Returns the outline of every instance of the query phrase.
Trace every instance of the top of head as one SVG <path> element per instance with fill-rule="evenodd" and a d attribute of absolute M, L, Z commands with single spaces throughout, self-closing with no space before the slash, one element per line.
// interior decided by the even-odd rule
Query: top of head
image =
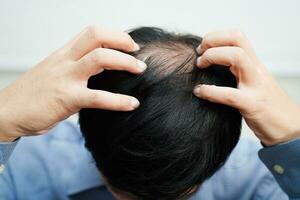
<path fill-rule="evenodd" d="M 228 69 L 220 66 L 212 66 L 207 69 L 198 69 L 195 65 L 197 55 L 195 49 L 201 42 L 201 38 L 193 35 L 179 35 L 166 32 L 161 29 L 145 27 L 134 30 L 129 34 L 142 48 L 132 55 L 144 61 L 148 67 L 142 75 L 134 75 L 127 72 L 113 71 L 106 71 L 89 79 L 88 88 L 99 89 L 119 93 L 131 95 L 137 98 L 142 103 L 137 110 L 130 112 L 121 112 L 92 109 L 81 109 L 80 114 L 80 125 L 86 140 L 86 145 L 91 152 L 100 170 L 112 187 L 130 194 L 142 199 L 178 199 L 185 196 L 193 187 L 198 185 L 211 176 L 224 162 L 236 144 L 240 135 L 241 117 L 240 113 L 235 109 L 222 105 L 215 104 L 195 97 L 192 92 L 194 86 L 200 83 L 236 87 L 235 79 Z"/>

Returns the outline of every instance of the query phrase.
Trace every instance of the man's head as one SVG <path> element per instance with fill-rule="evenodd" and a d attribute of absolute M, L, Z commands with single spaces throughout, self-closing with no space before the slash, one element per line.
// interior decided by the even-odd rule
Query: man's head
<path fill-rule="evenodd" d="M 203 83 L 224 86 L 236 87 L 236 80 L 226 67 L 215 66 L 200 70 L 195 66 L 197 55 L 195 49 L 201 42 L 201 38 L 193 35 L 180 35 L 166 32 L 162 29 L 145 27 L 137 29 L 130 32 L 131 37 L 140 45 L 141 49 L 133 54 L 137 58 L 144 61 L 148 66 L 147 70 L 141 75 L 134 75 L 127 72 L 113 71 L 106 71 L 98 75 L 91 77 L 88 83 L 89 88 L 98 89 L 130 95 L 138 98 L 141 104 L 137 110 L 129 112 L 121 112 L 91 109 L 81 109 L 79 118 L 80 126 L 86 140 L 86 146 L 91 152 L 99 169 L 113 192 L 133 199 L 154 200 L 160 199 L 166 200 L 182 199 L 190 195 L 193 190 L 211 176 L 222 166 L 237 143 L 240 135 L 241 116 L 238 110 L 222 105 L 215 104 L 195 97 L 192 92 L 195 85 Z"/>

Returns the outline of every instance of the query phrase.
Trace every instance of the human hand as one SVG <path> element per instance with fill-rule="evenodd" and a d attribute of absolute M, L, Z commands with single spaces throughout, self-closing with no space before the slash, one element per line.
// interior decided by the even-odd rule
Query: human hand
<path fill-rule="evenodd" d="M 259 61 L 250 43 L 242 32 L 234 30 L 215 32 L 206 35 L 197 50 L 200 56 L 197 61 L 198 68 L 206 68 L 213 64 L 216 64 L 228 67 L 232 73 L 236 76 L 238 84 L 237 88 L 220 87 L 209 85 L 200 85 L 195 87 L 194 94 L 199 97 L 212 102 L 228 105 L 239 109 L 249 127 L 253 130 L 257 137 L 266 145 L 273 145 L 291 140 L 300 137 L 300 109 L 293 101 L 280 87 L 272 75 L 267 70 L 263 64 Z"/>
<path fill-rule="evenodd" d="M 138 74 L 145 70 L 146 64 L 127 54 L 121 52 L 116 50 L 121 50 L 126 52 L 130 52 L 138 50 L 138 46 L 127 33 L 110 31 L 95 27 L 89 27 L 84 30 L 71 41 L 63 47 L 55 52 L 25 74 L 19 79 L 0 92 L 0 142 L 11 141 L 22 136 L 40 134 L 52 127 L 58 122 L 77 112 L 82 108 L 95 108 L 112 110 L 127 111 L 133 110 L 139 106 L 139 102 L 136 98 L 124 95 L 111 93 L 106 91 L 87 89 L 87 82 L 89 77 L 102 72 L 104 70 L 124 70 Z"/>

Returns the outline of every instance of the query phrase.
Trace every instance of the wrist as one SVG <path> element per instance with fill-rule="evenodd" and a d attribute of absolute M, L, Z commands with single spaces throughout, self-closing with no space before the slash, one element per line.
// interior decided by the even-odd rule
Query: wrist
<path fill-rule="evenodd" d="M 22 136 L 20 135 L 18 136 L 12 128 L 9 128 L 9 126 L 5 120 L 2 120 L 0 116 L 0 142 L 12 142 L 18 138 Z"/>
<path fill-rule="evenodd" d="M 265 138 L 261 140 L 264 145 L 267 146 L 271 146 L 287 142 L 300 138 L 300 109 L 299 112 L 294 118 L 289 120 L 290 121 L 282 122 L 280 127 L 279 125 L 276 129 L 273 129 L 273 133 L 271 134 L 269 138 Z"/>
<path fill-rule="evenodd" d="M 16 138 L 20 138 L 18 137 L 12 137 L 6 136 L 0 132 L 0 143 L 9 143 L 14 141 L 18 139 Z"/>
<path fill-rule="evenodd" d="M 0 108 L 0 142 L 12 142 L 22 136 L 19 134 L 17 134 L 17 132 L 13 125 L 9 122 L 8 117 L 9 119 L 9 115 L 5 110 L 5 106 L 3 106 L 1 110 Z M 1 103 L 1 101 L 0 100 L 0 105 L 5 105 Z"/>
<path fill-rule="evenodd" d="M 300 135 L 298 134 L 285 134 L 284 136 L 280 137 L 265 139 L 261 140 L 261 142 L 264 147 L 268 147 L 273 146 L 284 143 L 294 140 L 298 138 L 300 138 Z"/>

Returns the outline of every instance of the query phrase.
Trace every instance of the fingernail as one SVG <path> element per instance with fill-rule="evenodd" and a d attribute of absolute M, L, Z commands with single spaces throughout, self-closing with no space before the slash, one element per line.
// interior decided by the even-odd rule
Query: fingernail
<path fill-rule="evenodd" d="M 201 43 L 196 49 L 197 52 L 200 56 L 202 54 L 201 45 Z"/>
<path fill-rule="evenodd" d="M 133 109 L 137 109 L 135 108 L 139 107 L 140 103 L 137 99 L 133 98 L 129 101 L 131 101 L 130 104 Z"/>
<path fill-rule="evenodd" d="M 198 57 L 196 61 L 196 65 L 199 66 L 201 65 L 201 57 L 202 56 Z"/>
<path fill-rule="evenodd" d="M 147 66 L 146 63 L 142 62 L 144 61 L 137 60 L 138 66 L 142 71 L 142 72 L 146 70 Z"/>
<path fill-rule="evenodd" d="M 134 51 L 136 51 L 140 50 L 140 49 L 139 45 L 135 42 L 133 40 L 134 46 Z"/>
<path fill-rule="evenodd" d="M 193 91 L 193 92 L 196 96 L 200 97 L 200 95 L 201 85 L 196 86 Z"/>

